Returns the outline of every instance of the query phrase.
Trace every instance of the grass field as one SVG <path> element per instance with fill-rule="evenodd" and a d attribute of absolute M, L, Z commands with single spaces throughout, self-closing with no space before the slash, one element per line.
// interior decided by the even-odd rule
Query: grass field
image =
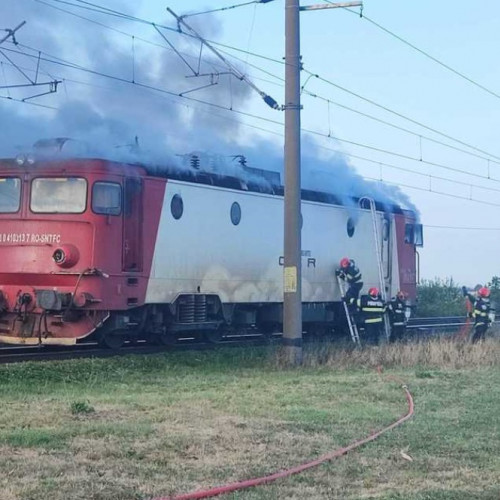
<path fill-rule="evenodd" d="M 373 368 L 382 363 L 386 372 L 404 378 L 415 398 L 416 417 L 376 441 L 330 463 L 273 484 L 227 495 L 231 499 L 277 499 L 498 500 L 500 496 L 500 341 L 494 340 L 482 345 L 462 345 L 444 341 L 418 344 L 375 347 L 358 352 L 338 347 L 317 346 L 308 351 L 302 369 L 283 369 L 274 348 L 235 349 L 89 360 L 21 364 L 0 366 L 0 500 L 28 499 L 73 500 L 135 500 L 169 495 L 265 474 L 309 460 L 366 435 L 393 421 L 407 410 L 403 389 L 379 376 Z"/>

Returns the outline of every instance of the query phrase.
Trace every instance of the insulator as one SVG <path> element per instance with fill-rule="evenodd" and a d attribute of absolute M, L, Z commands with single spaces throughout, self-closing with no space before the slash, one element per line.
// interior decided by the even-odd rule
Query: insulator
<path fill-rule="evenodd" d="M 238 163 L 242 166 L 247 166 L 247 160 L 245 156 L 243 155 L 238 155 Z"/>
<path fill-rule="evenodd" d="M 190 164 L 193 169 L 195 169 L 199 170 L 200 168 L 200 159 L 198 155 L 192 155 L 190 159 Z"/>

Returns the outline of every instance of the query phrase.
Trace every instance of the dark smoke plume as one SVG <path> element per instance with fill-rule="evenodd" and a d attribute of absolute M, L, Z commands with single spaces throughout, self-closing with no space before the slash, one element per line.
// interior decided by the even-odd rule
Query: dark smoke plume
<path fill-rule="evenodd" d="M 69 137 L 87 145 L 80 147 L 69 141 L 59 154 L 107 157 L 122 162 L 143 162 L 175 168 L 189 168 L 182 155 L 195 151 L 206 152 L 212 160 L 203 162 L 209 169 L 232 175 L 247 175 L 232 155 L 244 154 L 250 167 L 283 171 L 283 150 L 281 144 L 255 136 L 251 146 L 241 147 L 237 142 L 248 131 L 237 121 L 237 115 L 228 113 L 230 121 L 211 112 L 210 108 L 202 108 L 163 93 L 42 61 L 39 80 L 62 79 L 57 93 L 29 101 L 58 108 L 52 109 L 41 108 L 7 99 L 0 99 L 0 158 L 33 151 L 32 145 L 41 138 Z M 213 77 L 185 78 L 193 73 L 182 59 L 172 51 L 134 41 L 134 52 L 131 39 L 31 0 L 3 0 L 0 4 L 0 28 L 12 28 L 24 20 L 28 22 L 15 36 L 20 43 L 93 70 L 152 87 L 182 93 L 217 80 L 217 84 L 188 95 L 226 107 L 233 104 L 240 109 L 250 102 L 253 92 L 246 84 L 227 74 L 215 75 L 226 70 L 217 59 L 206 53 L 200 67 L 200 73 L 213 73 Z M 329 157 L 320 156 L 318 147 L 312 140 L 303 140 L 303 188 L 332 192 L 342 197 L 347 206 L 351 197 L 370 196 L 388 205 L 396 203 L 415 210 L 408 197 L 397 188 L 364 180 L 341 154 Z M 165 35 L 184 54 L 191 66 L 197 68 L 200 43 L 165 31 Z M 133 33 L 137 26 L 127 21 L 73 10 L 79 14 L 94 18 L 124 32 Z M 0 77 L 10 84 L 26 83 L 24 77 L 0 54 L 3 65 Z M 34 77 L 37 59 L 5 51 L 30 77 Z M 208 37 L 219 37 L 223 27 L 212 17 L 204 17 L 203 25 L 194 26 Z M 21 99 L 33 94 L 33 88 L 0 90 L 1 96 Z M 160 36 L 151 27 L 147 33 L 142 30 L 139 35 L 168 47 Z M 35 53 L 6 41 L 1 48 L 31 54 Z M 119 10 L 123 4 L 117 0 L 107 0 L 106 5 Z M 173 25 L 172 19 L 164 19 L 162 24 Z"/>

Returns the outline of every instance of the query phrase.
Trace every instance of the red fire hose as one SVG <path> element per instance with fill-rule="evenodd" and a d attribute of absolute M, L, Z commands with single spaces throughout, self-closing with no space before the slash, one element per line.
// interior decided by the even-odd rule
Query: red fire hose
<path fill-rule="evenodd" d="M 414 404 L 412 396 L 405 384 L 402 387 L 406 394 L 408 406 L 408 412 L 390 425 L 382 429 L 371 434 L 365 438 L 354 442 L 343 448 L 338 449 L 320 457 L 315 460 L 266 476 L 220 486 L 207 490 L 203 490 L 171 497 L 159 497 L 152 500 L 192 500 L 212 497 L 223 494 L 260 485 L 267 483 L 296 474 L 341 456 L 358 447 L 374 440 L 384 433 L 398 426 L 410 418 L 414 412 Z"/>

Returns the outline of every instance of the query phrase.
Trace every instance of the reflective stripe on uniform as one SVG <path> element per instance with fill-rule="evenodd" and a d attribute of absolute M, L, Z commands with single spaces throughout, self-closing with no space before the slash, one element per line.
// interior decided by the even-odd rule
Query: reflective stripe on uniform
<path fill-rule="evenodd" d="M 490 313 L 482 311 L 478 310 L 474 310 L 474 316 L 481 316 L 486 317 Z"/>
<path fill-rule="evenodd" d="M 371 318 L 370 319 L 366 319 L 365 318 L 364 323 L 378 323 L 382 322 L 382 318 Z"/>
<path fill-rule="evenodd" d="M 382 307 L 363 307 L 365 308 L 361 308 L 362 312 L 371 312 L 382 313 L 384 312 L 384 308 Z"/>
<path fill-rule="evenodd" d="M 401 326 L 405 324 L 404 322 L 395 322 L 394 321 L 393 326 Z"/>

